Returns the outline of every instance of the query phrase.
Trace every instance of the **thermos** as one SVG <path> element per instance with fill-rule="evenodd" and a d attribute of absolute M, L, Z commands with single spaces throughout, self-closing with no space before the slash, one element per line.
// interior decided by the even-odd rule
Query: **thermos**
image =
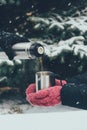
<path fill-rule="evenodd" d="M 17 44 L 16 44 L 12 47 L 15 52 L 16 56 L 20 56 L 22 59 L 25 55 L 25 58 L 29 59 L 33 59 L 33 58 L 42 56 L 44 52 L 44 49 L 42 45 L 38 43 L 32 43 L 34 44 L 26 43 L 20 43 L 22 44 L 19 43 Z"/>

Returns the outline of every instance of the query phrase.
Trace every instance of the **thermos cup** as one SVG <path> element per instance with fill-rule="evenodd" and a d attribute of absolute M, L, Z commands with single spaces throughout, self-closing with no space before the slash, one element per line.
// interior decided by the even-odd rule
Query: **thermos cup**
<path fill-rule="evenodd" d="M 55 74 L 53 72 L 47 71 L 40 71 L 36 73 L 36 78 L 35 76 L 36 82 L 36 92 L 38 92 L 40 90 L 45 89 L 51 87 L 55 85 Z"/>

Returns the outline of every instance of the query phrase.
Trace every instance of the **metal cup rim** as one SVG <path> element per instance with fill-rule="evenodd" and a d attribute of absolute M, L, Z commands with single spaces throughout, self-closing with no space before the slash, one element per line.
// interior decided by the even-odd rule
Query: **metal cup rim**
<path fill-rule="evenodd" d="M 49 71 L 39 71 L 35 73 L 37 74 L 41 74 L 39 75 L 44 74 L 42 75 L 48 74 L 46 75 L 51 74 L 55 74 L 53 72 Z"/>

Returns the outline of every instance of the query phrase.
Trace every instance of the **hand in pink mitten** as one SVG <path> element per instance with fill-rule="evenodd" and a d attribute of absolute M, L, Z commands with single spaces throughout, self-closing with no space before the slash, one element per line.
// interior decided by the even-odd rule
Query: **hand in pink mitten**
<path fill-rule="evenodd" d="M 48 88 L 43 90 L 38 90 L 40 91 L 36 92 L 36 85 L 34 84 L 29 85 L 27 89 L 26 90 L 26 98 L 29 103 L 33 105 L 46 106 L 53 106 L 60 103 L 61 102 L 60 91 L 62 87 L 61 84 L 60 80 L 55 80 L 55 84 L 57 84 L 55 86 L 51 87 Z M 62 81 L 62 85 L 66 84 L 66 81 Z"/>

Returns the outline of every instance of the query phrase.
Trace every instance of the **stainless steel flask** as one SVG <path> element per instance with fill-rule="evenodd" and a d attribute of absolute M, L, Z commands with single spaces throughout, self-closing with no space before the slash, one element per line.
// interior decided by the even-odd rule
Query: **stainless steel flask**
<path fill-rule="evenodd" d="M 43 55 L 44 51 L 44 49 L 42 45 L 38 43 L 32 43 L 34 44 L 28 43 L 20 43 L 22 44 L 18 43 L 16 44 L 12 47 L 15 52 L 16 56 L 18 56 L 22 58 L 24 55 L 26 60 L 27 58 L 30 59 L 34 59 L 35 57 L 39 57 Z M 24 59 L 24 58 L 23 57 L 23 59 Z"/>
<path fill-rule="evenodd" d="M 55 76 L 53 72 L 47 71 L 40 71 L 38 72 L 37 72 L 35 77 L 36 81 L 36 92 L 37 92 L 42 89 L 45 89 L 51 87 L 55 85 Z"/>

